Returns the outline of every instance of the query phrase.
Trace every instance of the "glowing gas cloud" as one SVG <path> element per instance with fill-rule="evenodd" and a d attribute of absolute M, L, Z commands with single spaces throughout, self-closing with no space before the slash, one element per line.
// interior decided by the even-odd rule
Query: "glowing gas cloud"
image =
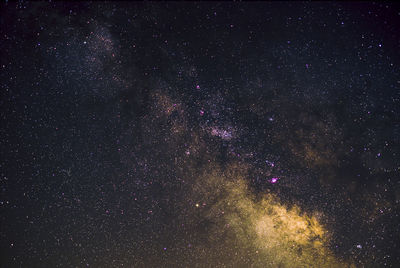
<path fill-rule="evenodd" d="M 314 215 L 301 212 L 300 208 L 296 206 L 288 207 L 281 203 L 277 196 L 268 192 L 261 196 L 252 192 L 246 183 L 245 176 L 247 167 L 239 164 L 232 164 L 223 170 L 218 167 L 211 167 L 197 180 L 192 193 L 195 198 L 194 203 L 202 205 L 199 213 L 201 218 L 205 218 L 213 224 L 208 227 L 211 244 L 222 244 L 227 247 L 227 253 L 232 255 L 232 264 L 247 265 L 258 267 L 354 267 L 344 262 L 335 257 L 328 247 L 329 239 L 329 233 Z M 252 263 L 241 263 L 241 259 L 249 259 L 250 254 Z"/>

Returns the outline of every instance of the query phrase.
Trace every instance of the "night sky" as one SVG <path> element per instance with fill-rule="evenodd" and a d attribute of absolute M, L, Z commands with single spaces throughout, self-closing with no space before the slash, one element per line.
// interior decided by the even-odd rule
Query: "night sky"
<path fill-rule="evenodd" d="M 0 267 L 392 267 L 400 266 L 400 5 L 386 2 L 349 2 L 180 3 L 86 2 L 70 3 L 2 1 L 0 17 L 0 114 Z"/>

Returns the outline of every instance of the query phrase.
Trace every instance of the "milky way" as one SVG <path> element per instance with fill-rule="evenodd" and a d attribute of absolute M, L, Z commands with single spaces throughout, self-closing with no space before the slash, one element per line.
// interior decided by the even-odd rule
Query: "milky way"
<path fill-rule="evenodd" d="M 400 206 L 400 88 L 399 52 L 400 7 L 391 3 L 148 3 L 119 2 L 111 3 L 32 3 L 1 3 L 1 62 L 0 253 L 0 267 L 398 267 L 400 263 Z"/>

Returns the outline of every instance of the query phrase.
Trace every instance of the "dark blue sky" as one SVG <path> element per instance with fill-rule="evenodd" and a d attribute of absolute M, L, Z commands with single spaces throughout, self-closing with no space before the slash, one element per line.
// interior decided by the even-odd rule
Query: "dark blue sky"
<path fill-rule="evenodd" d="M 399 46 L 400 10 L 398 4 L 379 2 L 347 2 L 183 3 L 80 2 L 74 3 L 22 2 L 1 2 L 0 31 L 1 129 L 0 149 L 0 267 L 224 267 L 288 267 L 305 266 L 324 267 L 350 265 L 357 267 L 397 267 L 400 262 L 399 229 L 400 107 Z"/>

